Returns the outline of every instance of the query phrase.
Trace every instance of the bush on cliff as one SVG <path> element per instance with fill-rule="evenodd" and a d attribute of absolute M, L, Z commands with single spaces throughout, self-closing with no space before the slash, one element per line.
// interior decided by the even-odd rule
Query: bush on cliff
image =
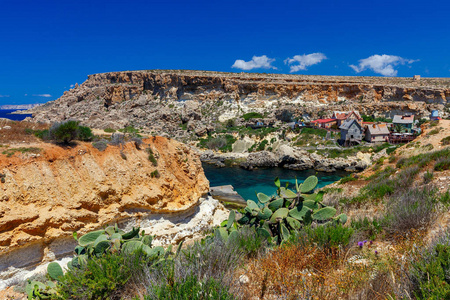
<path fill-rule="evenodd" d="M 91 129 L 88 127 L 83 126 L 79 126 L 79 122 L 77 121 L 70 120 L 63 122 L 59 123 L 59 122 L 53 124 L 46 134 L 42 138 L 51 140 L 57 142 L 57 143 L 68 144 L 72 141 L 77 139 L 83 141 L 88 141 L 92 140 L 93 136 Z"/>

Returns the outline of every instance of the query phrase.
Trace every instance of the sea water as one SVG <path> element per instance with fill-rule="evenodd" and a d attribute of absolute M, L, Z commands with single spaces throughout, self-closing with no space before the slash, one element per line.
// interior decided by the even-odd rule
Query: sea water
<path fill-rule="evenodd" d="M 0 110 L 0 118 L 6 118 L 11 120 L 20 121 L 26 118 L 26 117 L 30 117 L 33 115 L 29 114 L 11 114 L 12 112 L 17 111 L 19 111 L 16 109 L 12 109 L 14 110 Z"/>
<path fill-rule="evenodd" d="M 268 195 L 272 195 L 276 192 L 276 188 L 274 184 L 274 179 L 279 176 L 282 186 L 285 186 L 288 181 L 289 187 L 295 191 L 295 177 L 300 184 L 309 176 L 316 175 L 319 181 L 318 186 L 319 188 L 332 183 L 349 174 L 343 171 L 339 171 L 331 173 L 322 172 L 318 172 L 314 170 L 308 170 L 298 171 L 281 168 L 268 168 L 251 170 L 246 170 L 239 167 L 230 167 L 218 168 L 209 164 L 203 164 L 204 171 L 207 178 L 210 182 L 210 186 L 232 185 L 236 191 L 246 200 L 251 199 L 256 201 L 256 196 L 255 192 L 262 192 Z"/>

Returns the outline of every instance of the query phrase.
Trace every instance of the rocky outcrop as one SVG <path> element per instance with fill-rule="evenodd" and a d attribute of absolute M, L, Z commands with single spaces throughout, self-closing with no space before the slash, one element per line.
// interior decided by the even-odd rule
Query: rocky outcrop
<path fill-rule="evenodd" d="M 293 147 L 284 144 L 279 146 L 275 152 L 264 151 L 249 153 L 216 153 L 210 150 L 204 152 L 200 155 L 200 159 L 204 162 L 213 164 L 219 167 L 224 167 L 227 161 L 231 164 L 237 164 L 243 168 L 247 169 L 277 167 L 282 167 L 294 170 L 304 170 L 313 169 L 324 172 L 333 172 L 338 170 L 343 171 L 354 172 L 363 170 L 372 164 L 371 154 L 367 154 L 359 153 L 355 156 L 351 156 L 346 158 L 327 158 L 315 153 L 310 153 L 298 147 Z"/>
<path fill-rule="evenodd" d="M 172 228 L 180 222 L 187 223 L 186 218 L 204 211 L 205 224 L 209 224 L 214 213 L 218 206 L 209 201 L 198 201 L 208 192 L 209 183 L 203 172 L 199 158 L 190 148 L 176 141 L 160 137 L 150 137 L 139 147 L 133 142 L 120 146 L 109 146 L 103 153 L 87 143 L 81 143 L 75 147 L 64 148 L 48 144 L 39 144 L 43 151 L 38 155 L 16 154 L 11 157 L 0 154 L 0 173 L 4 174 L 0 189 L 0 272 L 11 271 L 70 254 L 73 250 L 72 232 L 76 231 L 82 234 L 116 222 L 123 226 L 140 225 L 147 228 L 149 233 L 154 233 L 151 225 L 165 219 L 172 220 L 172 226 L 166 222 L 167 228 L 159 227 L 159 234 L 167 231 L 161 239 L 161 243 L 175 242 L 184 237 L 193 235 L 196 231 L 205 229 L 205 225 L 199 221 L 190 228 L 178 227 L 184 234 Z M 147 149 L 151 149 L 157 160 L 156 166 L 150 161 Z"/>
<path fill-rule="evenodd" d="M 212 131 L 215 123 L 239 116 L 248 111 L 265 112 L 276 117 L 279 112 L 287 108 L 294 113 L 306 113 L 314 117 L 322 113 L 325 107 L 328 111 L 354 109 L 368 115 L 389 116 L 401 112 L 410 112 L 423 116 L 428 115 L 431 109 L 443 110 L 450 100 L 449 79 L 423 79 L 419 81 L 402 78 L 316 76 L 269 74 L 222 73 L 199 71 L 156 71 L 132 71 L 107 73 L 90 75 L 84 83 L 66 92 L 58 99 L 33 109 L 33 120 L 41 122 L 51 122 L 69 119 L 76 119 L 89 126 L 97 128 L 117 128 L 131 125 L 145 128 L 156 133 L 166 133 L 175 138 L 181 138 L 189 135 L 181 124 L 187 125 L 187 130 L 199 135 Z"/>

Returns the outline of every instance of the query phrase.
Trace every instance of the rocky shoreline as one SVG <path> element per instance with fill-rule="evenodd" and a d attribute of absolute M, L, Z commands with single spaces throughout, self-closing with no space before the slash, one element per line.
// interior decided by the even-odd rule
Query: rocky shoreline
<path fill-rule="evenodd" d="M 340 170 L 350 172 L 356 172 L 364 170 L 371 165 L 374 158 L 368 153 L 363 153 L 359 152 L 356 156 L 352 156 L 345 158 L 327 158 L 316 153 L 311 153 L 298 147 L 293 147 L 286 145 L 282 145 L 274 152 L 262 151 L 251 153 L 223 153 L 210 150 L 198 150 L 200 153 L 200 160 L 205 163 L 213 164 L 218 167 L 233 166 L 237 165 L 243 168 L 248 169 L 276 167 L 281 167 L 294 170 L 302 170 L 313 169 L 317 171 L 328 172 L 334 172 Z M 377 157 L 384 154 L 381 153 L 375 156 Z"/>

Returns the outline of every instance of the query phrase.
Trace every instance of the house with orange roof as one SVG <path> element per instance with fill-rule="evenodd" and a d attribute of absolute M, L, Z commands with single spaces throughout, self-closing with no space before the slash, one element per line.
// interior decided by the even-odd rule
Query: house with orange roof
<path fill-rule="evenodd" d="M 337 125 L 339 126 L 346 121 L 352 120 L 356 120 L 361 126 L 363 120 L 358 111 L 352 111 L 348 112 L 344 111 L 334 111 L 332 116 L 332 120 L 333 119 L 337 120 Z"/>
<path fill-rule="evenodd" d="M 390 132 L 387 126 L 387 124 L 383 123 L 379 124 L 367 124 L 366 129 L 365 136 L 365 140 L 369 142 L 388 142 L 389 140 L 389 136 Z"/>

